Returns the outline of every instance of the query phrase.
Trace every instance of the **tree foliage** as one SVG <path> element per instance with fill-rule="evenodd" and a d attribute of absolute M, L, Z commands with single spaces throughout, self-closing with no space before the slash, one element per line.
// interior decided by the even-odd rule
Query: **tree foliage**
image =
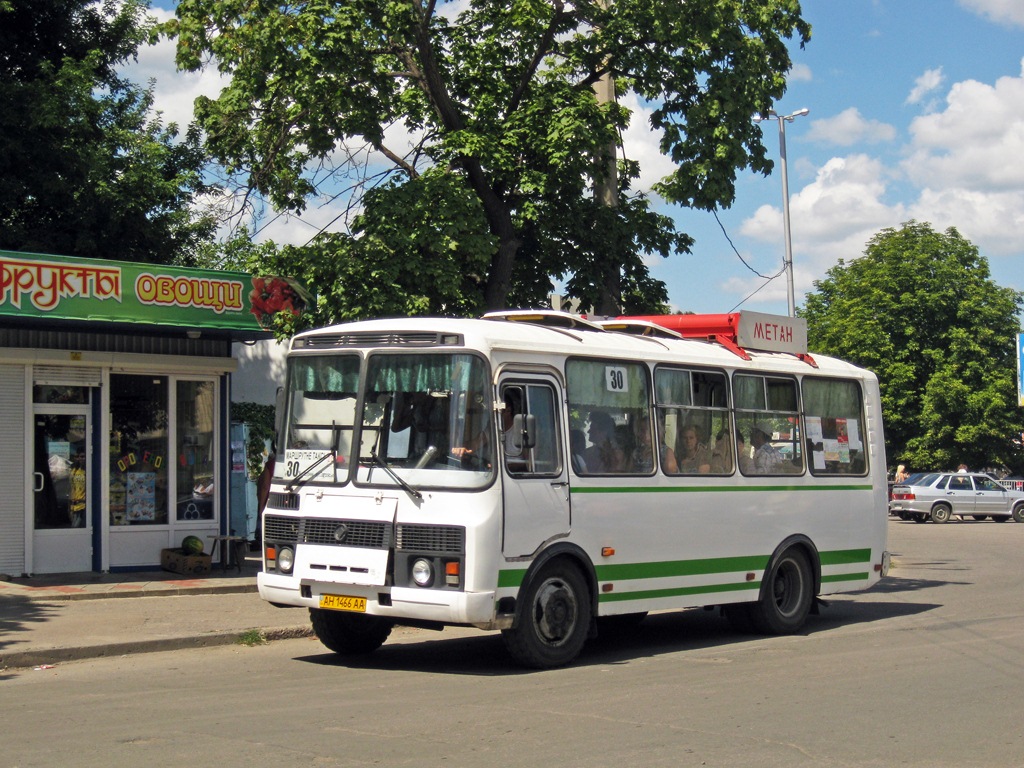
<path fill-rule="evenodd" d="M 1016 370 L 1015 335 L 1020 328 L 1021 293 L 997 285 L 990 279 L 988 261 L 953 228 L 938 234 L 926 223 L 910 222 L 897 229 L 885 229 L 869 241 L 864 256 L 849 263 L 840 261 L 808 296 L 804 311 L 812 350 L 846 359 L 875 371 L 879 378 L 889 460 L 921 470 L 951 468 L 962 462 L 973 468 L 1004 466 L 1018 472 L 1024 470 L 1020 441 L 1024 415 L 1017 406 L 1014 376 Z"/>
<path fill-rule="evenodd" d="M 404 305 L 403 280 L 439 269 L 438 280 L 452 287 L 461 279 L 459 298 L 444 290 L 432 303 L 448 312 L 541 302 L 550 289 L 552 277 L 566 280 L 571 294 L 585 299 L 599 292 L 609 269 L 620 271 L 626 300 L 639 305 L 664 302 L 664 288 L 651 280 L 643 256 L 687 252 L 692 242 L 643 195 L 630 192 L 638 164 L 621 159 L 617 180 L 620 204 L 610 211 L 594 198 L 591 184 L 609 179 L 602 160 L 628 123 L 629 113 L 620 103 L 599 101 L 593 87 L 605 74 L 613 77 L 619 94 L 631 93 L 653 107 L 652 126 L 662 132 L 662 149 L 675 168 L 657 189 L 668 201 L 708 209 L 732 204 L 737 170 L 769 171 L 771 166 L 751 116 L 766 111 L 783 93 L 790 60 L 786 42 L 795 38 L 802 46 L 810 32 L 796 0 L 472 0 L 466 3 L 431 0 L 291 0 L 275 3 L 228 0 L 182 0 L 166 32 L 177 37 L 178 67 L 196 71 L 212 60 L 231 80 L 217 99 L 199 99 L 196 110 L 215 156 L 279 209 L 300 212 L 336 168 L 353 171 L 344 149 L 370 147 L 375 160 L 364 173 L 367 186 L 381 174 L 392 178 L 361 202 L 363 227 L 316 243 L 321 254 L 339 253 L 336 283 L 369 278 L 350 268 L 364 261 L 384 270 L 374 300 L 386 305 Z M 411 267 L 396 278 L 379 259 L 385 254 Z M 350 295 L 345 312 L 355 313 L 362 300 Z M 451 203 L 463 220 L 438 212 Z M 431 234 L 406 232 L 408 226 L 437 230 Z M 442 196 L 423 196 L 442 185 Z"/>
<path fill-rule="evenodd" d="M 0 191 L 0 248 L 161 263 L 189 262 L 201 241 L 212 236 L 216 222 L 195 212 L 192 204 L 197 195 L 209 190 L 201 177 L 206 158 L 197 128 L 179 140 L 176 125 L 165 126 L 153 111 L 152 87 L 142 88 L 117 75 L 117 68 L 133 57 L 148 34 L 144 6 L 135 0 L 7 0 L 0 4 Z"/>

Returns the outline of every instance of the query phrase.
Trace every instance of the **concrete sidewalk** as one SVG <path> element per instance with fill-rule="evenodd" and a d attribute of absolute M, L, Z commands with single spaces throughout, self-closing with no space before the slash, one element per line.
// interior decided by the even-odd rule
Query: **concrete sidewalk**
<path fill-rule="evenodd" d="M 0 669 L 39 666 L 67 661 L 132 653 L 228 644 L 259 634 L 268 639 L 312 635 L 307 611 L 275 608 L 259 598 L 255 588 L 259 560 L 249 559 L 241 571 L 216 569 L 207 575 L 187 578 L 161 571 L 123 574 L 67 574 L 0 581 Z"/>

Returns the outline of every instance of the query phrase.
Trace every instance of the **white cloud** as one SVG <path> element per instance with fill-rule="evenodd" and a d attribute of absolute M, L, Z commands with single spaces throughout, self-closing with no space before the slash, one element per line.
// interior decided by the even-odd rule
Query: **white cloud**
<path fill-rule="evenodd" d="M 975 191 L 1000 192 L 1018 189 L 1024 186 L 1024 166 L 1017 161 L 1024 153 L 1024 65 L 1022 75 L 999 78 L 993 86 L 970 79 L 953 85 L 946 98 L 946 110 L 916 118 L 911 124 L 912 149 L 902 168 L 908 177 L 922 188 L 962 188 Z"/>
<path fill-rule="evenodd" d="M 941 67 L 927 70 L 919 77 L 915 81 L 915 85 L 906 99 L 905 104 L 920 104 L 928 94 L 941 87 L 944 80 Z"/>
<path fill-rule="evenodd" d="M 881 161 L 863 154 L 834 157 L 819 169 L 813 182 L 791 195 L 790 210 L 795 292 L 799 298 L 813 287 L 813 281 L 822 278 L 827 270 L 841 258 L 848 261 L 861 255 L 868 240 L 882 228 L 898 225 L 909 217 L 902 205 L 888 205 L 884 200 L 887 189 L 888 173 Z M 772 247 L 779 254 L 776 263 L 781 268 L 784 246 L 781 206 L 763 205 L 740 226 L 742 235 Z M 780 278 L 756 295 L 756 302 L 778 301 L 785 298 L 785 281 Z M 748 293 L 764 281 L 752 278 L 736 279 L 729 282 L 735 293 Z"/>
<path fill-rule="evenodd" d="M 640 164 L 641 172 L 640 178 L 634 183 L 637 191 L 648 192 L 652 185 L 672 172 L 674 165 L 660 150 L 661 132 L 651 128 L 650 117 L 654 110 L 640 103 L 635 93 L 630 92 L 620 97 L 619 102 L 631 111 L 630 125 L 622 134 L 624 156 L 628 159 L 636 161 Z"/>
<path fill-rule="evenodd" d="M 811 68 L 805 64 L 794 64 L 787 74 L 787 82 L 810 82 L 813 80 L 813 76 Z"/>
<path fill-rule="evenodd" d="M 896 130 L 892 125 L 876 120 L 869 120 L 863 117 L 857 108 L 851 107 L 831 118 L 815 119 L 811 121 L 807 136 L 809 140 L 845 146 L 850 146 L 857 143 L 875 143 L 892 141 L 896 136 Z"/>
<path fill-rule="evenodd" d="M 178 72 L 174 61 L 176 41 L 163 38 L 156 45 L 140 47 L 138 54 L 138 62 L 125 67 L 125 73 L 132 81 L 144 85 L 150 80 L 155 80 L 155 109 L 163 113 L 164 124 L 176 122 L 183 133 L 193 119 L 193 107 L 195 98 L 201 95 L 215 97 L 228 82 L 212 65 L 199 72 L 193 73 Z M 158 8 L 151 8 L 149 14 L 162 23 L 174 17 L 173 12 Z"/>
<path fill-rule="evenodd" d="M 959 0 L 960 5 L 969 10 L 997 22 L 1006 22 L 1012 25 L 1024 27 L 1024 5 L 1018 0 Z"/>

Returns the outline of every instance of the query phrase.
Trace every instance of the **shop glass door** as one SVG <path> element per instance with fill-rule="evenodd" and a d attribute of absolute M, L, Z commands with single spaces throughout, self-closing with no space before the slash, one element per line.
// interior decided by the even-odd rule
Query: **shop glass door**
<path fill-rule="evenodd" d="M 88 405 L 40 405 L 34 406 L 34 464 L 32 477 L 34 527 L 32 572 L 40 573 L 92 571 L 92 526 L 89 492 L 89 426 Z"/>

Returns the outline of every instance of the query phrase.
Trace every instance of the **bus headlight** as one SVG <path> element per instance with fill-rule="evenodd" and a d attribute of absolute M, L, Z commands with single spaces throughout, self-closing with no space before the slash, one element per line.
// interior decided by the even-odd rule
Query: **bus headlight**
<path fill-rule="evenodd" d="M 283 573 L 291 573 L 294 565 L 294 550 L 290 547 L 285 546 L 279 548 L 277 555 L 277 570 Z"/>
<path fill-rule="evenodd" d="M 428 587 L 432 584 L 434 576 L 432 563 L 428 560 L 423 558 L 419 558 L 413 562 L 411 572 L 413 581 L 420 587 Z"/>

